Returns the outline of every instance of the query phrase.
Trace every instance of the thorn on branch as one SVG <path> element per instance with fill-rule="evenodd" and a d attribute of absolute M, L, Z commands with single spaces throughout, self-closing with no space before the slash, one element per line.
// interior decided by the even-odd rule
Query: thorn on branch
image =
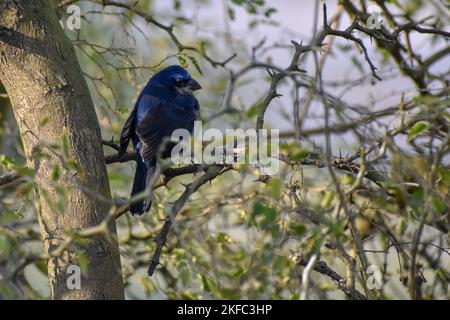
<path fill-rule="evenodd" d="M 265 69 L 268 74 L 272 79 L 275 74 L 275 72 L 272 68 L 272 72 L 269 67 L 266 67 Z"/>
<path fill-rule="evenodd" d="M 178 181 L 179 183 L 180 184 L 187 189 L 191 186 L 190 185 L 189 183 L 185 183 Z"/>
<path fill-rule="evenodd" d="M 299 49 L 303 46 L 294 40 L 291 40 L 291 43 L 294 45 L 295 49 Z"/>
<path fill-rule="evenodd" d="M 329 28 L 327 15 L 327 10 L 326 3 L 324 3 L 323 6 L 323 26 L 326 31 Z"/>

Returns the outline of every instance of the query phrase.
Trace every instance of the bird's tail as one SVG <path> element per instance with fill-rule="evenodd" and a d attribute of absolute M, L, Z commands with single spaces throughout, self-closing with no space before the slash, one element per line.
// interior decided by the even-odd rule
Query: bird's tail
<path fill-rule="evenodd" d="M 149 183 L 153 175 L 154 171 L 154 167 L 147 168 L 146 164 L 142 161 L 137 161 L 137 166 L 135 175 L 132 189 L 131 196 L 132 197 L 139 193 L 144 191 Z M 148 211 L 151 206 L 151 201 L 149 197 L 145 199 L 131 204 L 130 207 L 130 212 L 134 215 L 141 215 Z"/>

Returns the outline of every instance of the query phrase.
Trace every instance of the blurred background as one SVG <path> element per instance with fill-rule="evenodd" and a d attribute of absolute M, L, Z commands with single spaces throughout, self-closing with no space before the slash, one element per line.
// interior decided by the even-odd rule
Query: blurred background
<path fill-rule="evenodd" d="M 255 176 L 243 171 L 228 172 L 194 194 L 180 214 L 161 258 L 162 265 L 151 279 L 146 274 L 148 262 L 155 248 L 154 239 L 173 203 L 194 175 L 179 176 L 156 190 L 152 211 L 142 217 L 123 216 L 118 220 L 120 245 L 127 299 L 184 298 L 201 299 L 298 299 L 304 287 L 302 261 L 315 254 L 346 281 L 350 260 L 355 265 L 356 288 L 370 298 L 403 299 L 410 297 L 410 266 L 415 234 L 429 205 L 435 220 L 426 223 L 416 250 L 421 297 L 428 299 L 449 299 L 450 259 L 448 233 L 436 227 L 435 222 L 448 223 L 449 156 L 445 138 L 449 128 L 439 129 L 434 120 L 448 123 L 448 85 L 450 66 L 448 36 L 410 31 L 398 40 L 406 49 L 401 52 L 410 69 L 419 68 L 420 62 L 441 51 L 441 57 L 426 67 L 426 87 L 431 95 L 423 99 L 417 85 L 385 48 L 381 48 L 375 37 L 355 29 L 351 34 L 362 41 L 381 81 L 375 78 L 360 46 L 344 37 L 326 37 L 322 45 L 302 54 L 299 66 L 307 72 L 287 77 L 278 84 L 277 92 L 282 95 L 271 102 L 265 114 L 265 127 L 281 130 L 283 151 L 290 160 L 269 183 L 255 182 Z M 293 40 L 305 46 L 313 43 L 323 27 L 323 3 L 327 4 L 328 19 L 333 29 L 346 30 L 356 18 L 341 1 L 287 0 L 154 0 L 150 1 L 115 1 L 126 6 L 102 5 L 102 1 L 62 1 L 56 5 L 67 35 L 73 43 L 95 105 L 104 140 L 116 141 L 140 91 L 155 72 L 171 64 L 181 64 L 204 88 L 197 93 L 204 128 L 255 128 L 258 106 L 268 93 L 272 73 L 289 67 L 294 54 Z M 0 187 L 0 294 L 7 298 L 45 298 L 49 295 L 45 264 L 39 259 L 41 244 L 32 200 L 33 178 L 26 175 L 18 181 Z M 449 32 L 449 3 L 443 0 L 367 1 L 349 1 L 363 13 L 379 12 L 382 25 L 391 32 L 409 21 L 420 21 L 428 27 Z M 358 171 L 334 169 L 334 177 L 325 166 L 313 165 L 311 160 L 325 160 L 327 151 L 336 159 L 358 154 L 361 149 L 376 145 L 409 118 L 416 120 L 400 134 L 391 134 L 385 155 L 377 147 L 367 154 L 368 159 L 380 156 L 369 167 L 378 178 L 363 180 L 360 186 L 348 194 L 348 211 L 333 213 L 340 195 L 335 187 L 336 181 L 347 192 L 356 182 Z M 0 90 L 0 173 L 22 168 L 25 163 L 18 132 L 6 92 Z M 109 163 L 108 172 L 112 195 L 117 199 L 129 197 L 135 163 Z M 312 273 L 310 299 L 342 299 L 348 296 L 337 281 L 323 274 Z M 439 175 L 430 192 L 423 194 L 425 177 L 434 149 L 444 151 L 437 170 Z M 369 264 L 381 269 L 382 286 L 374 289 L 367 288 L 367 277 L 361 275 Z M 66 9 L 71 4 L 81 8 L 81 29 L 71 31 L 65 23 L 70 16 Z M 417 114 L 431 114 L 428 109 L 440 110 L 428 123 L 424 130 L 415 127 Z M 348 260 L 328 246 L 330 241 L 340 245 Z M 305 212 L 319 216 L 321 223 L 313 224 Z M 383 12 L 384 6 L 399 25 L 395 26 Z M 174 26 L 170 33 L 157 25 Z M 105 145 L 105 156 L 116 152 Z M 362 161 L 356 156 L 351 162 L 359 166 Z M 330 108 L 326 126 L 325 105 Z M 359 243 L 363 245 L 365 258 L 361 257 Z M 64 204 L 64 194 L 54 201 Z M 348 212 L 354 217 L 349 228 Z M 439 138 L 438 130 L 444 131 L 444 138 Z M 81 269 L 90 268 L 80 260 Z"/>

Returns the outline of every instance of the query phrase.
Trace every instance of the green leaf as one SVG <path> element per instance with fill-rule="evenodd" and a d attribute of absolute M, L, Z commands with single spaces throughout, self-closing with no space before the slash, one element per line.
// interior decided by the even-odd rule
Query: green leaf
<path fill-rule="evenodd" d="M 354 183 L 355 179 L 354 177 L 348 174 L 344 174 L 341 178 L 341 180 L 340 178 L 342 184 L 345 185 L 350 185 Z"/>
<path fill-rule="evenodd" d="M 195 294 L 189 291 L 185 291 L 181 293 L 181 295 L 182 299 L 191 300 L 198 300 L 198 299 L 195 295 Z M 184 271 L 180 274 L 183 275 L 185 272 Z M 182 278 L 183 280 L 183 277 Z"/>
<path fill-rule="evenodd" d="M 200 75 L 204 75 L 203 74 L 202 72 L 199 64 L 195 57 L 188 55 L 188 59 L 189 59 L 196 69 L 200 74 Z"/>
<path fill-rule="evenodd" d="M 309 249 L 307 253 L 307 255 L 310 255 L 319 251 L 323 241 L 323 236 L 319 233 L 321 232 L 318 232 L 314 234 L 309 244 Z"/>
<path fill-rule="evenodd" d="M 0 225 L 8 225 L 14 223 L 17 219 L 17 215 L 15 211 L 9 210 L 7 209 L 9 208 L 4 208 L 6 209 L 4 213 L 3 211 L 1 216 L 0 214 Z"/>
<path fill-rule="evenodd" d="M 251 218 L 255 223 L 256 225 L 256 219 L 259 215 L 264 217 L 259 221 L 259 226 L 264 229 L 265 228 L 269 226 L 276 220 L 278 216 L 277 212 L 274 208 L 268 207 L 264 204 L 260 202 L 256 202 L 254 205 L 253 210 L 251 217 Z"/>
<path fill-rule="evenodd" d="M 40 261 L 35 262 L 35 265 L 38 270 L 44 274 L 47 275 L 48 270 L 47 268 L 47 264 L 43 261 L 40 260 Z"/>
<path fill-rule="evenodd" d="M 189 283 L 191 283 L 191 272 L 185 269 L 185 265 L 182 270 L 179 274 L 179 279 L 181 279 L 182 284 L 186 286 Z M 186 297 L 186 299 L 195 299 L 195 296 L 192 297 L 194 298 L 190 298 Z"/>
<path fill-rule="evenodd" d="M 222 232 L 218 232 L 220 233 L 217 233 L 216 238 L 217 239 L 219 243 L 226 244 L 231 244 L 233 243 L 233 239 L 226 233 Z"/>
<path fill-rule="evenodd" d="M 235 20 L 235 13 L 234 9 L 233 9 L 230 7 L 228 7 L 227 10 L 229 18 L 233 21 Z"/>
<path fill-rule="evenodd" d="M 280 199 L 280 198 L 282 194 L 283 185 L 283 181 L 281 179 L 277 178 L 274 178 L 269 181 L 268 185 L 270 189 L 272 195 L 274 199 Z"/>
<path fill-rule="evenodd" d="M 442 182 L 442 183 L 448 187 L 450 187 L 450 170 L 449 170 L 445 168 L 440 168 L 439 171 L 440 178 Z"/>
<path fill-rule="evenodd" d="M 299 161 L 305 159 L 310 153 L 308 149 L 302 148 L 299 150 L 289 158 L 293 161 Z"/>
<path fill-rule="evenodd" d="M 70 144 L 68 134 L 66 130 L 65 130 L 61 136 L 61 144 L 63 153 L 65 157 L 69 157 Z"/>
<path fill-rule="evenodd" d="M 209 43 L 207 41 L 203 40 L 200 43 L 200 52 L 203 54 L 205 54 L 206 50 L 207 46 L 208 48 Z"/>
<path fill-rule="evenodd" d="M 246 115 L 249 117 L 252 117 L 257 115 L 261 112 L 264 107 L 264 104 L 262 102 L 258 102 L 253 105 L 246 111 Z"/>
<path fill-rule="evenodd" d="M 84 253 L 83 252 L 79 252 L 77 256 L 77 260 L 80 268 L 82 272 L 82 273 L 86 274 L 88 272 L 89 268 L 89 263 L 88 259 Z"/>
<path fill-rule="evenodd" d="M 437 277 L 441 279 L 444 283 L 448 283 L 450 280 L 450 279 L 447 274 L 449 274 L 441 268 L 439 268 L 436 273 Z"/>
<path fill-rule="evenodd" d="M 273 262 L 273 264 L 272 266 L 274 270 L 279 270 L 281 271 L 289 265 L 289 261 L 288 260 L 285 256 L 281 255 L 277 255 L 279 256 L 276 256 Z"/>
<path fill-rule="evenodd" d="M 12 158 L 6 155 L 0 155 L 0 163 L 4 165 L 7 168 L 9 168 L 16 164 L 16 161 Z"/>
<path fill-rule="evenodd" d="M 424 96 L 418 95 L 413 98 L 413 100 L 414 102 L 420 105 L 430 105 L 439 104 L 441 100 L 439 97 L 429 96 Z"/>
<path fill-rule="evenodd" d="M 403 236 L 408 226 L 406 219 L 405 219 L 402 217 L 400 217 L 396 227 L 399 233 L 399 234 Z"/>
<path fill-rule="evenodd" d="M 45 118 L 41 120 L 39 124 L 39 127 L 42 127 L 46 125 L 46 123 L 47 125 L 50 119 L 49 117 L 43 117 Z"/>
<path fill-rule="evenodd" d="M 23 176 L 34 176 L 34 172 L 35 173 L 33 169 L 27 167 L 24 167 L 17 169 L 17 173 L 18 173 Z"/>
<path fill-rule="evenodd" d="M 0 255 L 7 256 L 9 255 L 11 248 L 11 244 L 7 236 L 2 234 L 0 234 Z"/>
<path fill-rule="evenodd" d="M 426 134 L 430 128 L 430 123 L 427 121 L 417 121 L 419 122 L 415 123 L 413 127 L 409 130 L 408 141 L 409 142 L 413 140 L 418 136 Z"/>
<path fill-rule="evenodd" d="M 271 8 L 267 9 L 264 13 L 264 15 L 268 18 L 270 18 L 272 14 L 276 13 L 278 10 L 274 8 Z"/>
<path fill-rule="evenodd" d="M 330 191 L 331 192 L 327 192 L 323 198 L 320 205 L 323 209 L 327 208 L 331 203 L 335 195 L 335 193 Z"/>
<path fill-rule="evenodd" d="M 431 196 L 431 201 L 433 209 L 439 214 L 441 214 L 445 213 L 446 209 L 446 205 L 438 196 L 434 195 Z"/>
<path fill-rule="evenodd" d="M 246 270 L 242 267 L 239 267 L 231 273 L 232 277 L 237 278 L 243 275 L 245 271 Z"/>
<path fill-rule="evenodd" d="M 179 55 L 177 57 L 181 66 L 184 68 L 187 68 L 188 66 L 186 59 L 183 56 Z"/>
<path fill-rule="evenodd" d="M 1 296 L 5 298 L 7 300 L 13 299 L 15 296 L 14 290 L 13 290 L 11 286 L 3 285 L 1 287 L 0 285 L 0 290 Z"/>
<path fill-rule="evenodd" d="M 129 110 L 127 109 L 129 108 L 123 107 L 119 107 L 115 109 L 117 110 L 116 111 L 122 114 L 127 114 Z"/>
<path fill-rule="evenodd" d="M 345 221 L 340 219 L 336 220 L 331 219 L 327 219 L 327 224 L 330 230 L 330 232 L 335 236 L 333 237 L 340 238 L 343 234 L 343 230 L 345 226 Z"/>
<path fill-rule="evenodd" d="M 75 170 L 80 177 L 82 181 L 85 179 L 84 171 L 83 170 L 80 165 L 76 162 L 72 160 L 68 160 L 70 161 L 65 162 L 65 166 L 70 169 Z"/>
<path fill-rule="evenodd" d="M 256 14 L 257 12 L 256 8 L 253 4 L 249 3 L 246 6 L 246 11 L 251 14 Z"/>
<path fill-rule="evenodd" d="M 58 186 L 55 188 L 58 195 L 56 198 L 51 200 L 56 200 L 56 202 L 55 204 L 59 212 L 63 212 L 65 210 L 67 203 L 67 191 L 64 187 L 60 186 Z"/>
<path fill-rule="evenodd" d="M 297 235 L 304 235 L 306 232 L 306 226 L 302 224 L 296 224 L 292 225 L 289 225 L 289 230 Z"/>
<path fill-rule="evenodd" d="M 207 292 L 211 292 L 211 286 L 207 277 L 202 273 L 200 273 L 199 276 L 201 280 L 202 284 L 203 290 Z"/>
<path fill-rule="evenodd" d="M 81 172 L 81 168 L 77 162 L 70 160 L 72 161 L 67 161 L 65 164 L 68 168 L 73 169 L 79 172 Z"/>
<path fill-rule="evenodd" d="M 57 181 L 60 177 L 60 169 L 58 164 L 55 164 L 52 169 L 52 179 L 53 181 Z"/>

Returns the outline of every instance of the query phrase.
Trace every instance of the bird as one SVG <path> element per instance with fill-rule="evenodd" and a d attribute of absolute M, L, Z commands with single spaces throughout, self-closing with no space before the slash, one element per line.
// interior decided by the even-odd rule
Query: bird
<path fill-rule="evenodd" d="M 128 145 L 131 139 L 135 150 L 137 164 L 131 194 L 131 198 L 137 194 L 151 187 L 149 184 L 154 174 L 157 162 L 157 157 L 163 144 L 175 129 L 185 129 L 192 133 L 193 128 L 199 112 L 199 104 L 193 92 L 201 88 L 200 84 L 182 67 L 178 65 L 172 65 L 163 69 L 152 76 L 140 94 L 131 113 L 125 123 L 121 132 L 118 154 L 119 161 L 126 155 Z M 151 208 L 151 198 L 130 203 L 130 211 L 132 215 L 142 215 Z"/>

